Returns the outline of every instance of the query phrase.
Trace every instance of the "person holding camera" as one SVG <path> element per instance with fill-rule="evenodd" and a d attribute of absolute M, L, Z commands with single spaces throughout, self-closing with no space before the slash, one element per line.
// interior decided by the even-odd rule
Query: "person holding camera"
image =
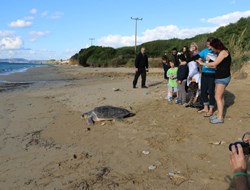
<path fill-rule="evenodd" d="M 246 134 L 245 132 L 242 138 L 242 141 L 249 144 L 250 146 L 250 132 L 246 132 Z"/>
<path fill-rule="evenodd" d="M 249 159 L 250 151 L 250 132 L 247 132 L 243 134 L 242 141 L 241 141 L 229 144 L 229 149 L 231 152 L 230 159 L 230 163 L 232 170 L 233 174 L 233 178 L 235 182 L 236 188 L 236 190 L 249 190 L 249 185 L 247 175 L 247 163 Z"/>
<path fill-rule="evenodd" d="M 237 143 L 233 145 L 232 144 L 230 162 L 233 174 L 233 178 L 235 182 L 236 188 L 236 190 L 249 190 L 249 186 L 247 176 L 247 160 L 243 152 L 243 148 L 242 148 L 241 144 Z"/>

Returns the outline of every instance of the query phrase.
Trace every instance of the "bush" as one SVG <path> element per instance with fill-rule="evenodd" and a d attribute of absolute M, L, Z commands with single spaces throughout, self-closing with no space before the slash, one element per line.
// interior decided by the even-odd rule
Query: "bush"
<path fill-rule="evenodd" d="M 138 45 L 137 50 L 137 54 L 143 45 L 146 49 L 149 58 L 151 58 L 149 61 L 150 67 L 157 67 L 161 66 L 161 61 L 157 59 L 165 53 L 169 56 L 175 46 L 181 52 L 184 45 L 189 47 L 192 42 L 196 42 L 200 50 L 206 47 L 206 42 L 207 38 L 211 36 L 215 37 L 220 38 L 229 50 L 231 54 L 233 59 L 232 68 L 235 69 L 240 68 L 243 63 L 248 61 L 250 56 L 247 55 L 250 49 L 250 17 L 240 19 L 237 23 L 231 24 L 227 26 L 223 26 L 218 29 L 213 33 L 210 33 L 198 35 L 192 38 L 182 40 L 177 38 L 168 40 L 159 40 L 148 42 Z M 86 49 L 82 49 L 76 54 L 71 57 L 74 60 L 78 60 L 80 65 L 84 66 L 103 67 L 114 66 L 112 67 L 123 66 L 134 67 L 134 61 L 135 57 L 134 46 L 118 48 L 116 49 L 110 47 L 92 46 Z"/>

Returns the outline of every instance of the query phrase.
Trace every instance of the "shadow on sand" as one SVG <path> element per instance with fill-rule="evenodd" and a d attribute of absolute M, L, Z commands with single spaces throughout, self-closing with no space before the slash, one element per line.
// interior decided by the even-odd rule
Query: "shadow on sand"
<path fill-rule="evenodd" d="M 234 94 L 229 91 L 226 90 L 224 94 L 225 105 L 224 106 L 224 115 L 226 115 L 227 111 L 228 108 L 234 104 L 235 100 L 235 98 L 236 98 Z"/>
<path fill-rule="evenodd" d="M 151 87 L 159 85 L 163 83 L 164 82 L 155 82 L 147 85 L 149 86 L 147 87 Z"/>

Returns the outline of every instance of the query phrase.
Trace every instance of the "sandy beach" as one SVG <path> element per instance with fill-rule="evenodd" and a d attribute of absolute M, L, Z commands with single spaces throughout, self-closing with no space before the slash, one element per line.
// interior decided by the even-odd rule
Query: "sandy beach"
<path fill-rule="evenodd" d="M 195 109 L 169 103 L 164 99 L 166 95 L 166 84 L 163 80 L 163 72 L 161 68 L 151 68 L 147 77 L 148 89 L 132 88 L 134 69 L 130 68 L 86 68 L 75 66 L 62 65 L 53 67 L 33 68 L 24 73 L 18 73 L 7 76 L 0 76 L 0 80 L 6 80 L 12 82 L 22 82 L 26 85 L 15 85 L 11 88 L 0 87 L 0 189 L 6 190 L 11 189 L 82 189 L 86 190 L 127 189 L 136 189 L 161 190 L 165 189 L 194 190 L 234 189 L 231 180 L 228 145 L 242 137 L 243 132 L 249 131 L 250 113 L 250 103 L 249 99 L 250 89 L 249 67 L 244 67 L 245 77 L 241 78 L 239 74 L 234 76 L 225 94 L 226 109 L 225 122 L 219 125 L 213 125 Z M 127 118 L 122 121 L 109 121 L 97 122 L 92 126 L 88 125 L 85 119 L 81 119 L 81 114 L 101 105 L 110 105 L 126 108 L 137 115 Z"/>

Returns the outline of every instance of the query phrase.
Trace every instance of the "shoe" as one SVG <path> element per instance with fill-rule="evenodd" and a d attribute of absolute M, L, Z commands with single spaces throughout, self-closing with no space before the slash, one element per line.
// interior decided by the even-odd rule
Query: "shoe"
<path fill-rule="evenodd" d="M 143 86 L 140 88 L 149 88 L 147 86 Z"/>
<path fill-rule="evenodd" d="M 217 117 L 218 116 L 214 115 L 210 117 L 209 120 L 213 120 L 217 118 Z"/>
<path fill-rule="evenodd" d="M 224 120 L 222 119 L 217 118 L 219 117 L 215 117 L 215 118 L 210 120 L 210 123 L 215 124 L 219 124 L 224 123 Z"/>
<path fill-rule="evenodd" d="M 138 88 L 135 86 L 133 86 L 133 88 Z"/>

